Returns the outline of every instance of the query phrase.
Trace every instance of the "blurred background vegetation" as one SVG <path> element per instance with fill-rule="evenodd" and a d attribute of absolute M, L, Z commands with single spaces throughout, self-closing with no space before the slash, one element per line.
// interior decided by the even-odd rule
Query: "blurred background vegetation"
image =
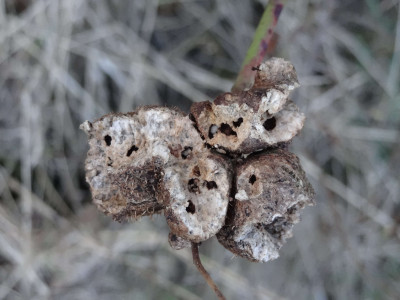
<path fill-rule="evenodd" d="M 139 105 L 150 104 L 177 106 L 187 111 L 193 101 L 203 101 L 230 90 L 267 1 L 220 0 L 216 1 L 174 0 L 0 0 L 0 299 L 211 299 L 215 297 L 192 265 L 190 250 L 172 251 L 168 245 L 166 224 L 162 217 L 145 218 L 135 223 L 118 224 L 96 210 L 84 179 L 84 160 L 88 146 L 86 136 L 77 129 L 81 121 L 94 119 L 111 111 L 127 112 Z M 278 40 L 272 54 L 290 60 L 296 67 L 301 86 L 293 95 L 293 99 L 308 118 L 302 133 L 295 140 L 290 149 L 299 156 L 317 193 L 317 205 L 305 210 L 301 223 L 295 227 L 294 236 L 282 249 L 280 258 L 266 264 L 256 264 L 233 256 L 213 239 L 204 243 L 200 249 L 206 267 L 229 299 L 400 299 L 400 293 L 400 38 L 400 6 L 397 0 L 336 1 L 299 0 L 287 2 L 277 27 Z"/>

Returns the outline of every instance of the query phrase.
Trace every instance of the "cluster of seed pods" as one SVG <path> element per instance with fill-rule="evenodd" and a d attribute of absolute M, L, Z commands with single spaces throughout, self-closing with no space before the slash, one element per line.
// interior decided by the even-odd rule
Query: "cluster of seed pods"
<path fill-rule="evenodd" d="M 299 85 L 294 67 L 291 63 L 279 58 L 272 58 L 255 69 L 256 74 L 253 86 L 248 90 L 235 93 L 226 93 L 219 96 L 212 102 L 206 101 L 193 104 L 189 116 L 176 109 L 158 106 L 144 106 L 131 113 L 108 114 L 93 122 L 86 121 L 80 126 L 89 136 L 89 149 L 86 161 L 86 179 L 90 186 L 94 202 L 101 211 L 119 221 L 130 220 L 154 214 L 164 214 L 170 230 L 169 239 L 172 248 L 181 249 L 216 236 L 222 245 L 235 254 L 253 261 L 267 261 L 278 257 L 278 252 L 287 237 L 291 237 L 293 225 L 299 221 L 299 211 L 307 205 L 313 205 L 314 192 L 301 167 L 298 158 L 287 150 L 287 144 L 300 132 L 306 118 L 289 98 L 289 93 Z"/>

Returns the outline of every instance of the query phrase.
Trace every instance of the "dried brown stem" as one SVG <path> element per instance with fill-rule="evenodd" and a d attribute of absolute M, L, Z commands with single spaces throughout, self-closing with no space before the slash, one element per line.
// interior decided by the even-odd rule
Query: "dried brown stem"
<path fill-rule="evenodd" d="M 206 281 L 208 285 L 212 288 L 218 298 L 218 299 L 222 300 L 226 300 L 226 299 L 213 280 L 210 275 L 205 269 L 201 262 L 199 254 L 198 245 L 198 243 L 193 243 L 192 241 L 192 252 L 193 262 L 199 271 Z"/>

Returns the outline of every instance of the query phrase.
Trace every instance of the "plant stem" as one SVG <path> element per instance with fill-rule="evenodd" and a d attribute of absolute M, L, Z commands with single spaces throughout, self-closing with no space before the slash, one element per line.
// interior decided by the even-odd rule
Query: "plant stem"
<path fill-rule="evenodd" d="M 208 285 L 212 288 L 219 300 L 226 300 L 226 299 L 213 280 L 210 275 L 205 269 L 201 262 L 199 254 L 198 245 L 200 244 L 196 243 L 193 243 L 192 241 L 192 252 L 193 262 L 199 271 L 206 281 Z"/>
<path fill-rule="evenodd" d="M 254 68 L 260 65 L 266 54 L 268 49 L 273 41 L 274 31 L 285 2 L 287 0 L 270 0 L 267 5 L 254 35 L 253 40 L 248 50 L 240 71 L 232 89 L 233 92 L 241 91 L 251 86 L 254 80 L 254 74 L 255 76 Z"/>

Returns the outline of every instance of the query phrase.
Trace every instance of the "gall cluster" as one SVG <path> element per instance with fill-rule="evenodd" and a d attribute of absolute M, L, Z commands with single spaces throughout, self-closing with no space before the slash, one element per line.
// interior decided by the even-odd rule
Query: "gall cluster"
<path fill-rule="evenodd" d="M 90 186 L 94 203 L 101 211 L 119 221 L 130 220 L 155 214 L 164 214 L 170 230 L 169 239 L 171 247 L 181 249 L 215 236 L 224 247 L 235 254 L 253 261 L 265 262 L 278 257 L 278 252 L 285 240 L 292 235 L 292 226 L 299 221 L 300 209 L 313 204 L 314 192 L 296 156 L 287 150 L 288 143 L 301 131 L 306 117 L 289 98 L 290 91 L 299 86 L 294 66 L 281 58 L 272 58 L 255 69 L 256 74 L 253 86 L 248 90 L 220 95 L 213 101 L 193 103 L 189 116 L 176 109 L 158 106 L 143 106 L 133 112 L 108 114 L 93 122 L 86 121 L 80 126 L 88 135 L 90 148 L 86 160 L 86 179 Z"/>

